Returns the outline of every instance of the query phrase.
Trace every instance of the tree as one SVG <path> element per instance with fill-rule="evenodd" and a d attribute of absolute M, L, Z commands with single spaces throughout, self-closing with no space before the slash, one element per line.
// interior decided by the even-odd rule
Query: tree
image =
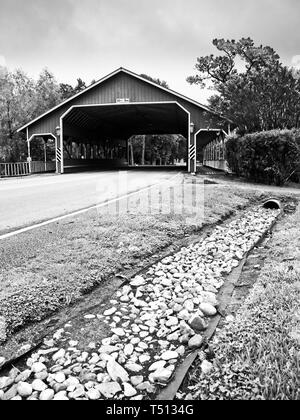
<path fill-rule="evenodd" d="M 26 143 L 20 134 L 17 133 L 17 129 L 55 106 L 86 88 L 85 82 L 81 79 L 77 79 L 77 83 L 74 87 L 68 84 L 58 84 L 53 74 L 47 69 L 43 70 L 36 81 L 27 76 L 22 70 L 17 70 L 13 72 L 9 72 L 6 68 L 0 67 L 0 159 L 7 162 L 22 161 L 26 159 L 27 155 L 27 148 Z M 36 159 L 43 159 L 44 151 L 44 142 L 40 140 L 36 140 L 32 145 L 32 151 Z"/>
<path fill-rule="evenodd" d="M 35 111 L 35 115 L 37 116 L 54 107 L 59 103 L 60 103 L 62 99 L 59 85 L 54 76 L 48 69 L 44 69 L 39 76 L 36 84 Z"/>
<path fill-rule="evenodd" d="M 197 84 L 203 88 L 206 86 L 218 92 L 209 99 L 209 105 L 236 122 L 241 132 L 250 132 L 280 128 L 290 128 L 299 126 L 300 106 L 300 83 L 293 70 L 282 65 L 279 55 L 269 46 L 255 46 L 252 38 L 243 38 L 239 41 L 219 39 L 213 40 L 213 45 L 223 54 L 218 56 L 211 55 L 198 58 L 196 66 L 197 74 L 186 79 L 191 84 Z"/>
<path fill-rule="evenodd" d="M 59 86 L 61 98 L 62 100 L 66 100 L 79 93 L 83 91 L 87 87 L 85 82 L 80 78 L 77 79 L 77 84 L 73 87 L 72 85 L 68 84 L 61 83 Z"/>
<path fill-rule="evenodd" d="M 6 69 L 2 69 L 0 80 L 0 118 L 1 122 L 0 129 L 0 158 L 4 161 L 16 161 L 23 160 L 27 153 L 26 144 L 16 130 L 22 125 L 25 124 L 28 118 L 34 118 L 35 88 L 34 81 L 30 78 L 21 70 L 17 70 L 12 73 Z"/>
<path fill-rule="evenodd" d="M 60 94 L 61 98 L 63 101 L 68 99 L 75 95 L 74 91 L 74 87 L 72 85 L 68 84 L 60 83 L 59 87 L 60 91 Z"/>
<path fill-rule="evenodd" d="M 141 74 L 140 76 L 145 79 L 152 82 L 157 84 L 163 87 L 168 88 L 169 88 L 168 83 L 166 81 L 162 80 L 161 80 L 158 78 L 154 78 L 146 74 Z"/>
<path fill-rule="evenodd" d="M 77 79 L 77 84 L 74 89 L 74 93 L 76 94 L 81 92 L 85 89 L 87 88 L 86 83 L 80 78 Z"/>

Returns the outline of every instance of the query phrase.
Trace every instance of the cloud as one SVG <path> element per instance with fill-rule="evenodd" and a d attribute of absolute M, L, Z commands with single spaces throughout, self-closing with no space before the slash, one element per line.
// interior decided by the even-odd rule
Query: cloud
<path fill-rule="evenodd" d="M 43 67 L 48 67 L 60 81 L 75 83 L 77 76 L 87 81 L 103 76 L 118 67 L 124 66 L 138 73 L 146 73 L 167 81 L 172 88 L 200 100 L 205 92 L 198 88 L 187 84 L 186 77 L 193 73 L 193 68 L 197 57 L 218 52 L 212 45 L 212 38 L 238 39 L 249 36 L 253 38 L 256 44 L 270 45 L 279 53 L 285 65 L 289 65 L 300 44 L 299 20 L 300 0 L 225 0 L 150 0 L 87 0 L 0 0 L 1 5 L 0 22 L 0 52 L 6 59 L 12 69 L 20 67 L 35 78 Z M 297 67 L 298 59 L 294 59 Z"/>
<path fill-rule="evenodd" d="M 5 67 L 6 65 L 6 60 L 4 56 L 2 55 L 0 55 L 0 67 Z"/>
<path fill-rule="evenodd" d="M 294 56 L 293 56 L 292 60 L 291 64 L 292 62 L 292 66 L 298 69 L 300 69 L 300 55 L 296 55 Z"/>

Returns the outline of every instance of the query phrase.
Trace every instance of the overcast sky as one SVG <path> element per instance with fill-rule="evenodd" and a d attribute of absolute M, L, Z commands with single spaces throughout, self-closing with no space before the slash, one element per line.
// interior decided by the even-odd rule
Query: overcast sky
<path fill-rule="evenodd" d="M 121 66 L 138 73 L 144 73 L 166 80 L 173 89 L 202 102 L 206 101 L 208 93 L 195 86 L 189 86 L 186 81 L 186 77 L 194 73 L 193 69 L 197 56 L 207 55 L 215 52 L 211 42 L 214 37 L 235 39 L 251 36 L 257 44 L 271 45 L 279 54 L 286 65 L 300 65 L 300 0 L 294 0 L 0 0 L 0 66 L 5 64 L 11 69 L 21 67 L 30 75 L 36 77 L 43 67 L 47 67 L 54 73 L 59 81 L 74 83 L 78 76 L 90 83 L 91 79 L 98 79 Z"/>

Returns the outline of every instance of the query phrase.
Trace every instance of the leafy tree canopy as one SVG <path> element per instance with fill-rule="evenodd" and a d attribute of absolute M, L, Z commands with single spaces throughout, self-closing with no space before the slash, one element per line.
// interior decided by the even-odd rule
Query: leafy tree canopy
<path fill-rule="evenodd" d="M 298 72 L 283 65 L 278 54 L 269 46 L 256 46 L 251 38 L 243 38 L 239 41 L 220 39 L 214 39 L 213 44 L 220 54 L 198 57 L 195 68 L 198 74 L 188 77 L 187 81 L 191 84 L 196 84 L 202 88 L 207 87 L 214 89 L 217 93 L 209 99 L 209 105 L 236 122 L 241 132 L 250 132 L 280 128 L 284 129 L 300 126 L 300 81 Z"/>

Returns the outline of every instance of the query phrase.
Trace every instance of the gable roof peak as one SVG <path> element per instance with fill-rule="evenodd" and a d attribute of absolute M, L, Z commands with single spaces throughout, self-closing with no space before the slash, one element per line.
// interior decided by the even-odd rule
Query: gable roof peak
<path fill-rule="evenodd" d="M 121 72 L 129 75 L 144 82 L 152 85 L 159 89 L 163 90 L 188 102 L 189 102 L 200 108 L 221 118 L 227 120 L 226 118 L 210 108 L 202 104 L 179 93 L 168 88 L 164 87 L 133 72 L 123 67 L 119 67 L 119 68 L 90 85 L 82 91 L 62 102 L 53 108 L 49 110 L 44 113 L 17 130 L 19 133 L 37 121 L 75 99 L 76 98 L 84 94 L 95 87 Z"/>

